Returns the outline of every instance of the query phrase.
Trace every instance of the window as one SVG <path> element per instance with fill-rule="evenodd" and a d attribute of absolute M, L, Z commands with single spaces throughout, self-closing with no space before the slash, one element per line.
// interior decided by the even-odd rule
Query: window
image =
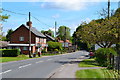
<path fill-rule="evenodd" d="M 19 39 L 20 41 L 24 41 L 24 37 L 20 37 Z"/>
<path fill-rule="evenodd" d="M 28 47 L 23 47 L 23 50 L 28 50 Z"/>

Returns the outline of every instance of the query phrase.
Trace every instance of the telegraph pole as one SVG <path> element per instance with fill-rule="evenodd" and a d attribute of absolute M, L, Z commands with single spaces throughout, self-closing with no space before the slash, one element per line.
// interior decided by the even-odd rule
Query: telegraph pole
<path fill-rule="evenodd" d="M 29 26 L 29 58 L 32 58 L 31 53 L 31 32 L 32 22 L 30 21 L 31 19 L 30 20 L 31 16 L 29 11 L 29 21 L 27 22 L 27 26 Z"/>
<path fill-rule="evenodd" d="M 110 0 L 108 0 L 108 20 L 110 16 Z"/>
<path fill-rule="evenodd" d="M 55 43 L 56 41 L 56 32 L 57 26 L 57 22 L 55 20 Z"/>
<path fill-rule="evenodd" d="M 116 44 L 117 49 L 118 53 L 118 75 L 120 75 L 120 44 Z M 120 41 L 120 33 L 119 28 L 120 30 L 119 21 L 120 21 L 118 17 L 120 16 L 118 15 L 117 14 L 118 21 L 118 25 L 117 29 L 118 31 L 118 41 Z M 118 8 L 120 8 L 120 0 L 118 3 Z M 120 77 L 120 76 L 118 76 L 118 80 Z M 119 14 L 120 14 L 119 10 L 118 13 Z"/>
<path fill-rule="evenodd" d="M 65 48 L 66 36 L 66 25 L 65 28 L 65 32 L 64 36 L 65 34 L 64 41 L 64 48 Z"/>

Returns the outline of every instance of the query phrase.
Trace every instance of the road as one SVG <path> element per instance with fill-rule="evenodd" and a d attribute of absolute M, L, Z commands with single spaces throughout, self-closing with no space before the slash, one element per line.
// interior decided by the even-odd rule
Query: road
<path fill-rule="evenodd" d="M 0 72 L 0 74 L 2 77 L 3 78 L 49 78 L 52 74 L 54 72 L 62 66 L 67 63 L 71 62 L 72 58 L 73 59 L 81 58 L 79 57 L 86 55 L 84 54 L 88 54 L 87 52 L 83 51 L 78 51 L 76 52 L 70 53 L 59 55 L 45 57 L 33 59 L 18 61 L 13 62 L 1 63 L 2 65 L 2 72 Z"/>

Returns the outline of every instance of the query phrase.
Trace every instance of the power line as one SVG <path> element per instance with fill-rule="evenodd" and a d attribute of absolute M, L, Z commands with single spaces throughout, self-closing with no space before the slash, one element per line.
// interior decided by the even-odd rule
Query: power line
<path fill-rule="evenodd" d="M 19 13 L 8 10 L 2 8 L 2 10 L 8 12 L 20 15 L 29 15 L 27 14 Z M 43 24 L 47 26 L 51 27 L 51 26 L 41 21 L 37 18 L 33 16 L 32 16 L 34 19 Z"/>
<path fill-rule="evenodd" d="M 8 12 L 21 15 L 26 15 L 28 14 L 19 13 L 8 10 L 6 10 L 2 8 L 2 10 Z"/>
<path fill-rule="evenodd" d="M 47 26 L 51 27 L 51 26 L 41 21 L 37 18 L 33 16 L 32 16 L 34 19 L 43 24 Z"/>

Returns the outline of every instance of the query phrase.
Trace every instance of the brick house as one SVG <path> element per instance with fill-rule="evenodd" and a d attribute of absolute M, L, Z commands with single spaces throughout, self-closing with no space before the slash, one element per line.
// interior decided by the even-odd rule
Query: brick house
<path fill-rule="evenodd" d="M 30 53 L 29 52 L 29 27 L 24 25 L 23 23 L 22 25 L 15 30 L 11 35 L 10 44 L 8 44 L 8 48 L 12 49 L 15 48 L 19 48 L 21 51 L 21 53 L 26 54 Z M 36 28 L 32 27 L 31 28 L 31 51 L 32 53 L 39 52 L 43 49 L 46 48 L 47 50 L 46 40 L 46 36 L 38 31 Z M 38 47 L 38 45 L 41 45 L 41 47 Z"/>
<path fill-rule="evenodd" d="M 62 45 L 62 47 L 66 47 L 67 48 L 73 45 L 72 44 L 69 40 L 66 40 L 65 42 L 62 40 L 57 41 L 60 42 Z"/>

